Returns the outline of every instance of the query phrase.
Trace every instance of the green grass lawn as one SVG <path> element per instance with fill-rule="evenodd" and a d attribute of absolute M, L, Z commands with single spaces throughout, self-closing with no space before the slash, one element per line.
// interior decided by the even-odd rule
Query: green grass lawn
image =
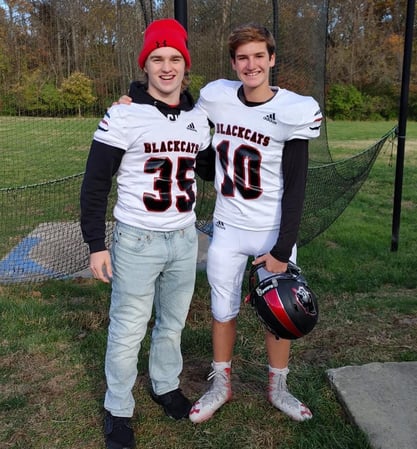
<path fill-rule="evenodd" d="M 86 159 L 93 134 L 98 124 L 99 118 L 45 118 L 23 117 L 8 117 L 0 116 L 0 159 L 1 163 L 0 172 L 1 176 L 0 188 L 15 187 L 41 183 L 73 175 L 84 171 Z"/>
<path fill-rule="evenodd" d="M 160 407 L 151 400 L 148 393 L 147 359 L 149 352 L 149 336 L 144 340 L 138 364 L 138 379 L 133 392 L 137 401 L 133 424 L 137 435 L 137 448 L 197 449 L 370 449 L 365 436 L 351 423 L 327 381 L 326 370 L 344 365 L 417 360 L 417 277 L 415 273 L 415 255 L 417 251 L 416 209 L 417 205 L 417 123 L 410 123 L 406 149 L 399 248 L 395 253 L 390 250 L 393 194 L 395 174 L 395 147 L 381 152 L 365 184 L 345 211 L 324 233 L 299 250 L 298 262 L 319 299 L 321 319 L 310 335 L 293 343 L 288 383 L 292 391 L 310 406 L 314 414 L 312 421 L 298 424 L 273 409 L 266 400 L 267 371 L 262 328 L 250 307 L 242 304 L 233 367 L 234 400 L 222 408 L 213 419 L 201 425 L 194 425 L 187 420 L 176 422 L 165 417 Z M 0 447 L 7 449 L 104 449 L 102 433 L 102 404 L 105 385 L 103 370 L 110 288 L 89 278 L 24 285 L 0 285 Z M 205 390 L 211 355 L 209 291 L 205 272 L 199 272 L 196 288 L 182 343 L 184 359 L 182 390 L 194 401 Z M 330 148 L 336 152 L 361 150 L 389 130 L 392 124 L 387 122 L 365 123 L 331 122 L 328 126 Z"/>

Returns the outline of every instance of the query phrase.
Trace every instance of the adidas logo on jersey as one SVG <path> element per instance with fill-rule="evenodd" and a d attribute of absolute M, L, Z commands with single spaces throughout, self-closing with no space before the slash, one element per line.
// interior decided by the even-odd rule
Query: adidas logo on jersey
<path fill-rule="evenodd" d="M 277 124 L 275 116 L 275 113 L 270 113 L 272 114 L 269 114 L 263 117 L 263 119 L 270 122 L 274 124 Z"/>
<path fill-rule="evenodd" d="M 194 123 L 192 122 L 187 126 L 187 130 L 188 130 L 192 131 L 197 132 L 197 128 L 196 130 Z"/>
<path fill-rule="evenodd" d="M 222 221 L 218 220 L 216 220 L 215 225 L 217 228 L 222 229 L 226 229 L 225 226 L 225 225 Z"/>

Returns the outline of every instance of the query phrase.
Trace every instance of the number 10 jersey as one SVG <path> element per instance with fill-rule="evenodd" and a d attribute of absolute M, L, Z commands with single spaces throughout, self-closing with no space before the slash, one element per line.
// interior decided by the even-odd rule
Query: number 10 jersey
<path fill-rule="evenodd" d="M 294 139 L 303 139 L 308 140 L 319 136 L 322 117 L 318 103 L 311 97 L 303 96 L 287 90 L 271 87 L 275 94 L 269 101 L 258 105 L 246 105 L 237 95 L 242 82 L 221 79 L 210 83 L 201 90 L 197 107 L 203 111 L 214 125 L 213 146 L 216 152 L 216 166 L 215 187 L 217 195 L 214 217 L 218 220 L 243 229 L 264 231 L 279 228 L 281 220 L 281 202 L 283 191 L 282 156 L 285 142 Z"/>

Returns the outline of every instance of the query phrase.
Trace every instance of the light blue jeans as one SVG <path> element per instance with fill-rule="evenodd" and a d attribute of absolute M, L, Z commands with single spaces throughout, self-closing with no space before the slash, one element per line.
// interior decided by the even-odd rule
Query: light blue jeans
<path fill-rule="evenodd" d="M 195 285 L 197 249 L 198 244 L 196 230 L 194 225 L 182 230 L 166 232 L 148 231 L 123 224 L 118 222 L 115 227 L 111 254 L 113 274 L 109 325 L 105 367 L 107 386 L 104 407 L 115 416 L 132 417 L 135 404 L 132 389 L 136 380 L 138 355 L 154 306 L 155 310 L 155 323 L 152 334 L 149 362 L 149 372 L 154 392 L 160 395 L 176 389 L 179 385 L 179 376 L 182 370 L 183 363 L 181 351 L 181 334 L 184 327 Z"/>

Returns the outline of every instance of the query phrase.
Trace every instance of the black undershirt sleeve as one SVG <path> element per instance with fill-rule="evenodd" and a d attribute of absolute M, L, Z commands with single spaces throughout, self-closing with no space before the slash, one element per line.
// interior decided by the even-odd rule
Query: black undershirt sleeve
<path fill-rule="evenodd" d="M 294 139 L 285 143 L 283 151 L 282 165 L 283 173 L 284 191 L 282 199 L 282 205 L 280 229 L 278 238 L 276 243 L 270 252 L 273 257 L 282 262 L 288 262 L 291 255 L 292 248 L 296 242 L 303 210 L 308 164 L 308 140 Z"/>
<path fill-rule="evenodd" d="M 198 152 L 196 159 L 196 164 L 195 171 L 200 178 L 206 181 L 213 181 L 215 178 L 215 155 L 216 157 L 215 151 L 211 145 L 203 150 Z"/>
<path fill-rule="evenodd" d="M 111 189 L 113 176 L 117 171 L 120 165 L 124 151 L 118 148 L 93 140 L 87 161 L 85 173 L 81 188 L 80 200 L 81 214 L 81 228 L 84 240 L 89 245 L 90 253 L 101 251 L 106 249 L 105 243 L 106 225 L 106 215 L 108 200 L 108 196 Z"/>
<path fill-rule="evenodd" d="M 216 152 L 211 143 L 208 147 L 203 150 L 198 152 L 196 159 L 196 164 L 195 171 L 198 176 L 202 179 L 206 181 L 214 181 L 215 177 L 215 166 Z M 215 128 L 214 127 L 214 123 L 208 119 L 208 122 L 211 129 Z"/>

